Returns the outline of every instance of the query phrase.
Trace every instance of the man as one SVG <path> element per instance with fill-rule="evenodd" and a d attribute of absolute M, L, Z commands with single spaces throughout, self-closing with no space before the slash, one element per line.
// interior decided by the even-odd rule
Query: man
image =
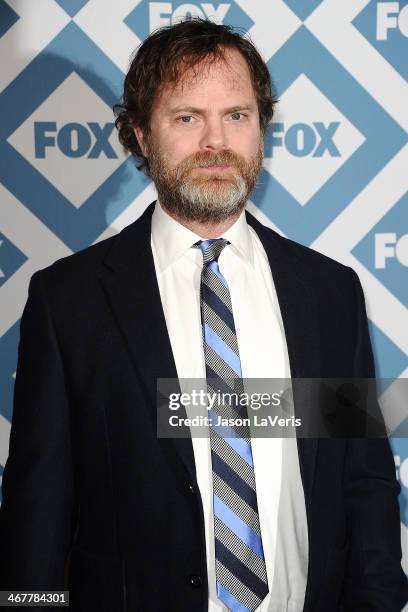
<path fill-rule="evenodd" d="M 116 109 L 120 140 L 154 179 L 159 199 L 118 235 L 61 260 L 33 275 L 22 320 L 9 457 L 3 475 L 3 502 L 0 515 L 1 589 L 60 589 L 69 586 L 72 610 L 119 612 L 207 611 L 318 612 L 370 610 L 398 612 L 408 599 L 407 581 L 401 567 L 399 489 L 388 439 L 224 438 L 212 430 L 207 438 L 159 438 L 156 433 L 156 383 L 158 378 L 214 378 L 223 384 L 231 377 L 274 378 L 373 377 L 374 370 L 362 289 L 356 274 L 349 268 L 276 234 L 243 209 L 261 170 L 263 133 L 272 116 L 274 103 L 268 70 L 252 44 L 228 27 L 193 19 L 155 32 L 140 47 L 126 76 L 123 105 Z"/>

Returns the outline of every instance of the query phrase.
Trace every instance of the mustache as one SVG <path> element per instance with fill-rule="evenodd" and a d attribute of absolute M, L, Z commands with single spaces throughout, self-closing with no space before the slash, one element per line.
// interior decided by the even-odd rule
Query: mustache
<path fill-rule="evenodd" d="M 179 176 L 184 174 L 194 168 L 206 168 L 212 166 L 234 166 L 240 171 L 245 165 L 245 159 L 241 156 L 229 150 L 225 150 L 214 153 L 207 151 L 202 151 L 191 155 L 183 160 L 177 167 L 177 173 Z"/>

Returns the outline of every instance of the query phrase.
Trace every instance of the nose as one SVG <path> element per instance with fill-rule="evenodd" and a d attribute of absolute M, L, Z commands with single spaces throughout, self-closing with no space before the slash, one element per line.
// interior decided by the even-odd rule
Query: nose
<path fill-rule="evenodd" d="M 210 151 L 218 151 L 228 147 L 227 137 L 225 127 L 222 118 L 208 118 L 205 124 L 205 127 L 203 131 L 199 148 Z"/>

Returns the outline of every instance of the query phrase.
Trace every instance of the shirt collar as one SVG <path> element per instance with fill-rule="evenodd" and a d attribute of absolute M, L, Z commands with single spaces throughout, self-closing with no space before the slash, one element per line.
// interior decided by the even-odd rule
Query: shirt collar
<path fill-rule="evenodd" d="M 196 241 L 203 239 L 199 235 L 189 229 L 174 219 L 165 211 L 157 199 L 152 217 L 152 238 L 161 273 L 171 265 L 189 249 Z M 220 236 L 226 239 L 231 243 L 231 247 L 242 260 L 253 268 L 254 266 L 254 257 L 253 246 L 248 224 L 247 223 L 244 209 L 233 225 Z"/>

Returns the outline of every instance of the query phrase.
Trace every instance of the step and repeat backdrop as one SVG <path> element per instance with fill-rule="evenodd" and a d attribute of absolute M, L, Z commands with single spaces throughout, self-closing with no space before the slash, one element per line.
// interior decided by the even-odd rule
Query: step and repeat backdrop
<path fill-rule="evenodd" d="M 202 2 L 127 0 L 0 0 L 0 333 L 0 477 L 7 458 L 20 321 L 30 277 L 37 269 L 113 234 L 139 217 L 156 195 L 152 184 L 122 151 L 114 129 L 112 106 L 118 99 L 132 52 L 152 30 L 196 14 L 236 26 L 248 33 L 269 65 L 279 99 L 276 115 L 265 140 L 265 158 L 261 181 L 247 207 L 260 221 L 291 238 L 356 269 L 365 292 L 378 378 L 388 379 L 382 390 L 400 487 L 401 529 L 404 569 L 408 574 L 408 408 L 393 400 L 394 379 L 408 378 L 408 84 L 408 5 L 407 1 L 345 0 L 237 0 Z"/>

